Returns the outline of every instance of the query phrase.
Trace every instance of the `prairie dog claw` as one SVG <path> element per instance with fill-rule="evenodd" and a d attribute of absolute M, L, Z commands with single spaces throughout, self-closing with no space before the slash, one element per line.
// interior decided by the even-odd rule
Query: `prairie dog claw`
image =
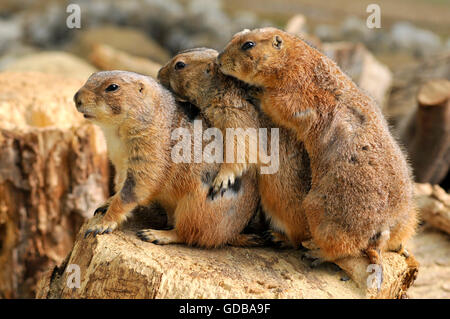
<path fill-rule="evenodd" d="M 212 200 L 219 193 L 223 196 L 227 189 L 233 186 L 236 180 L 236 175 L 231 171 L 224 171 L 220 170 L 218 174 L 214 180 L 210 190 L 208 194 L 211 198 Z"/>

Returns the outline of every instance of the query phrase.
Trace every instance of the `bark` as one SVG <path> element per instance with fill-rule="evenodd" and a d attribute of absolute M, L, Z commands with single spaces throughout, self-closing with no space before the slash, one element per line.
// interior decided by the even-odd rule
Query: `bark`
<path fill-rule="evenodd" d="M 37 298 L 376 298 L 401 298 L 413 281 L 418 268 L 406 265 L 405 258 L 395 253 L 384 253 L 384 281 L 380 293 L 374 288 L 367 289 L 367 258 L 351 258 L 339 262 L 340 266 L 348 272 L 353 280 L 345 281 L 340 280 L 345 274 L 326 264 L 312 270 L 301 258 L 302 254 L 299 250 L 278 250 L 270 248 L 240 248 L 228 247 L 211 250 L 194 248 L 181 245 L 172 245 L 162 246 L 140 241 L 135 235 L 134 230 L 144 227 L 142 222 L 135 222 L 137 229 L 127 225 L 121 229 L 110 234 L 84 239 L 83 235 L 87 225 L 82 226 L 73 249 L 64 263 L 46 274 L 39 284 Z M 73 265 L 79 265 L 80 282 L 79 289 L 70 285 L 76 284 Z"/>
<path fill-rule="evenodd" d="M 446 80 L 434 80 L 428 82 L 421 87 L 418 93 L 417 98 L 418 107 L 414 115 L 411 117 L 402 134 L 403 143 L 407 146 L 407 150 L 412 164 L 417 182 L 425 183 L 438 184 L 447 176 L 450 164 L 450 81 Z"/>
<path fill-rule="evenodd" d="M 99 129 L 87 123 L 76 112 L 72 99 L 73 95 L 82 84 L 81 80 L 71 80 L 64 77 L 39 73 L 3 72 L 0 76 L 0 267 L 0 297 L 9 298 L 30 298 L 34 296 L 36 282 L 47 269 L 61 263 L 72 247 L 77 231 L 98 204 L 104 201 L 107 195 L 108 165 L 105 142 Z"/>
<path fill-rule="evenodd" d="M 5 298 L 33 297 L 35 283 L 43 271 L 61 262 L 73 244 L 76 232 L 87 217 L 99 203 L 103 202 L 107 195 L 108 163 L 104 152 L 96 148 L 96 129 L 89 124 L 76 129 L 65 131 L 54 129 L 34 131 L 24 133 L 0 130 L 0 270 L 0 294 Z"/>

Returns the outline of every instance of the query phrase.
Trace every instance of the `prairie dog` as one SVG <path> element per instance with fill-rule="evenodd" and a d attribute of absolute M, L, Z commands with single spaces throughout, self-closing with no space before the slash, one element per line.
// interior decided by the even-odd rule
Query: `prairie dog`
<path fill-rule="evenodd" d="M 237 33 L 217 58 L 222 72 L 261 89 L 259 95 L 262 109 L 275 123 L 295 130 L 298 140 L 303 142 L 310 158 L 312 179 L 311 189 L 302 204 L 307 218 L 313 240 L 319 249 L 311 251 L 308 255 L 319 260 L 333 261 L 345 257 L 366 254 L 372 263 L 382 265 L 380 250 L 396 250 L 404 253 L 405 242 L 414 234 L 417 223 L 417 215 L 413 200 L 413 185 L 410 169 L 400 148 L 389 132 L 387 124 L 374 100 L 364 94 L 349 77 L 344 74 L 335 63 L 318 51 L 309 46 L 299 38 L 274 28 L 264 28 Z"/>
<path fill-rule="evenodd" d="M 149 77 L 134 73 L 121 71 L 95 72 L 74 96 L 76 107 L 88 119 L 102 128 L 107 142 L 108 154 L 117 172 L 116 194 L 95 212 L 105 214 L 87 230 L 86 235 L 93 235 L 111 233 L 137 205 L 147 205 L 151 202 L 158 202 L 166 211 L 174 230 L 161 230 L 145 229 L 138 232 L 140 238 L 158 244 L 183 243 L 205 247 L 216 247 L 228 244 L 240 246 L 246 246 L 259 244 L 257 236 L 240 234 L 249 221 L 257 207 L 258 200 L 255 177 L 245 173 L 236 185 L 227 191 L 223 197 L 214 201 L 208 200 L 206 194 L 218 169 L 218 164 L 198 163 L 176 163 L 172 160 L 171 151 L 176 141 L 171 138 L 174 129 L 183 128 L 192 133 L 194 119 L 188 117 L 185 109 L 173 99 L 172 94 Z M 195 117 L 205 125 L 205 121 L 200 117 Z"/>
<path fill-rule="evenodd" d="M 184 51 L 176 55 L 159 71 L 158 78 L 162 84 L 171 90 L 179 101 L 187 101 L 196 105 L 212 125 L 223 131 L 227 128 L 267 128 L 268 133 L 273 128 L 278 128 L 269 118 L 257 110 L 247 99 L 246 89 L 243 83 L 225 75 L 220 72 L 216 63 L 218 52 L 212 49 L 204 48 L 198 48 Z M 250 168 L 256 166 L 258 174 L 258 186 L 263 210 L 271 225 L 272 231 L 268 232 L 272 241 L 282 246 L 300 247 L 301 242 L 310 238 L 309 228 L 305 216 L 301 210 L 301 205 L 310 187 L 311 180 L 308 156 L 302 144 L 296 140 L 295 133 L 285 128 L 279 128 L 278 170 L 271 174 L 261 174 L 259 167 L 264 164 L 259 162 L 246 166 Z M 226 163 L 227 167 L 240 164 Z M 238 165 L 238 169 L 244 168 Z M 270 149 L 272 153 L 276 150 Z"/>

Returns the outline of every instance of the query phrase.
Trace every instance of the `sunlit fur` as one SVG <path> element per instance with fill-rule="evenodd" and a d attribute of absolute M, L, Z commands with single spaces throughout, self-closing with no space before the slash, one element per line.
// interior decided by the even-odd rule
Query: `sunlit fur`
<path fill-rule="evenodd" d="M 217 51 L 204 48 L 199 48 L 176 54 L 159 72 L 158 77 L 161 83 L 170 89 L 178 99 L 190 102 L 198 106 L 211 124 L 223 131 L 227 128 L 243 127 L 268 128 L 268 133 L 273 127 L 278 127 L 265 115 L 257 111 L 253 105 L 247 101 L 246 89 L 243 83 L 225 75 L 220 72 L 216 63 Z M 273 174 L 259 174 L 259 191 L 263 209 L 274 230 L 281 232 L 279 235 L 273 232 L 274 240 L 283 245 L 298 247 L 302 241 L 310 238 L 309 228 L 304 215 L 301 210 L 301 205 L 310 187 L 310 172 L 308 156 L 302 144 L 296 141 L 295 133 L 285 128 L 280 128 L 279 141 L 279 170 Z M 221 169 L 226 165 L 235 167 L 234 171 L 238 172 L 244 169 L 241 163 L 231 164 L 223 163 Z M 183 69 L 176 69 L 175 65 L 181 61 L 186 65 Z M 249 166 L 258 167 L 260 163 Z"/>
<path fill-rule="evenodd" d="M 151 78 L 130 72 L 112 71 L 94 73 L 74 97 L 78 110 L 101 127 L 106 138 L 109 156 L 117 172 L 116 185 L 116 194 L 106 203 L 109 207 L 105 215 L 95 223 L 90 225 L 90 231 L 100 233 L 110 232 L 116 228 L 137 205 L 146 205 L 152 202 L 157 202 L 166 210 L 170 224 L 174 226 L 173 230 L 167 231 L 143 230 L 140 234 L 143 239 L 160 244 L 181 243 L 206 247 L 217 247 L 225 244 L 244 245 L 257 244 L 254 236 L 240 234 L 249 221 L 256 209 L 258 200 L 256 185 L 256 177 L 249 173 L 243 175 L 240 189 L 227 191 L 224 196 L 213 201 L 207 199 L 207 194 L 212 180 L 219 168 L 219 164 L 195 163 L 176 164 L 171 159 L 171 149 L 175 142 L 171 140 L 172 129 L 187 128 L 193 135 L 193 125 L 171 94 Z M 110 93 L 104 90 L 112 83 L 117 84 L 119 89 Z M 200 117 L 203 122 L 203 127 L 207 127 L 207 123 Z"/>
<path fill-rule="evenodd" d="M 330 261 L 349 256 L 357 256 L 364 252 L 369 256 L 372 262 L 379 263 L 378 250 L 399 250 L 414 233 L 417 222 L 417 215 L 413 200 L 413 186 L 410 169 L 400 148 L 389 132 L 387 124 L 374 100 L 363 93 L 339 68 L 334 62 L 296 37 L 274 28 L 265 28 L 235 35 L 218 58 L 222 71 L 250 84 L 261 87 L 261 107 L 277 124 L 294 129 L 299 140 L 304 142 L 311 161 L 312 187 L 302 206 L 306 214 L 313 239 L 320 248 L 320 257 Z M 254 41 L 256 45 L 251 50 L 243 51 L 240 46 L 247 41 Z M 281 40 L 281 45 L 273 45 Z"/>

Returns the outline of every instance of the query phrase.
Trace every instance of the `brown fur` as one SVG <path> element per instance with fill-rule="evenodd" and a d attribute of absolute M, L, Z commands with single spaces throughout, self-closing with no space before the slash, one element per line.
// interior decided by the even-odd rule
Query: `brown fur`
<path fill-rule="evenodd" d="M 217 127 L 223 131 L 229 127 L 256 128 L 262 127 L 267 128 L 269 133 L 272 127 L 276 127 L 268 117 L 256 110 L 254 106 L 247 101 L 247 95 L 242 83 L 221 73 L 215 63 L 218 52 L 211 49 L 199 48 L 180 53 L 170 60 L 159 72 L 158 77 L 161 83 L 173 91 L 177 98 L 184 101 L 188 101 L 198 106 L 213 126 Z M 310 235 L 305 215 L 301 211 L 301 205 L 310 187 L 310 172 L 308 156 L 301 143 L 296 142 L 295 133 L 281 127 L 279 134 L 279 171 L 273 174 L 259 174 L 259 191 L 264 212 L 270 221 L 272 228 L 281 233 L 272 232 L 272 239 L 283 246 L 289 245 L 298 247 L 303 240 L 309 239 Z M 244 168 L 240 164 L 224 163 L 221 168 L 225 165 L 230 166 L 235 165 L 239 167 L 234 172 Z M 175 64 L 182 62 L 186 65 L 181 69 L 176 69 Z M 250 167 L 259 165 L 250 163 Z"/>
<path fill-rule="evenodd" d="M 212 49 L 201 48 L 197 49 L 192 49 L 178 55 L 167 63 L 158 73 L 158 78 L 163 85 L 171 90 L 175 93 L 179 101 L 188 101 L 198 106 L 214 126 L 221 130 L 224 137 L 224 142 L 223 155 L 228 154 L 225 143 L 226 139 L 226 128 L 242 128 L 244 129 L 257 127 L 257 118 L 250 119 L 247 117 L 241 118 L 242 110 L 246 101 L 239 97 L 240 92 L 225 82 L 219 93 L 215 87 L 211 80 L 216 73 L 214 61 L 218 53 Z M 234 182 L 235 178 L 240 176 L 251 166 L 250 161 L 252 157 L 255 158 L 258 154 L 251 154 L 250 147 L 245 146 L 247 140 L 249 145 L 256 145 L 257 141 L 250 137 L 246 139 L 238 139 L 234 138 L 236 147 L 232 150 L 235 161 L 229 162 L 224 161 L 213 183 L 214 192 L 218 192 L 221 189 L 225 189 Z M 237 161 L 237 152 L 239 147 L 245 148 L 245 156 L 242 162 Z M 186 68 L 178 70 L 175 65 L 178 63 L 187 63 Z M 196 71 L 196 75 L 188 76 L 186 70 Z M 188 59 L 192 56 L 195 59 Z M 214 107 L 210 107 L 213 103 Z"/>
<path fill-rule="evenodd" d="M 328 261 L 333 261 L 343 257 L 367 254 L 375 261 L 376 250 L 396 250 L 414 234 L 417 222 L 416 210 L 413 203 L 413 186 L 410 169 L 401 150 L 389 132 L 387 124 L 375 102 L 361 91 L 339 68 L 334 62 L 296 37 L 274 28 L 252 30 L 236 34 L 217 59 L 223 72 L 262 89 L 259 96 L 262 110 L 277 123 L 296 131 L 298 139 L 303 142 L 310 157 L 312 178 L 311 190 L 301 205 L 306 214 L 314 242 L 320 249 L 314 255 Z M 256 45 L 245 51 L 241 45 L 250 41 Z"/>
<path fill-rule="evenodd" d="M 148 229 L 137 233 L 142 239 L 160 244 L 181 243 L 206 247 L 216 247 L 226 244 L 258 244 L 254 236 L 249 236 L 245 242 L 240 233 L 249 221 L 257 207 L 256 178 L 250 173 L 242 175 L 241 188 L 227 191 L 223 197 L 214 201 L 208 200 L 206 195 L 212 180 L 208 180 L 207 176 L 215 176 L 218 170 L 218 164 L 196 163 L 174 163 L 171 158 L 171 149 L 175 142 L 170 139 L 172 130 L 178 128 L 187 128 L 193 135 L 193 125 L 171 94 L 151 78 L 129 72 L 116 71 L 94 73 L 74 97 L 77 109 L 93 122 L 101 127 L 106 137 L 109 156 L 117 171 L 116 193 L 107 203 L 108 208 L 104 216 L 95 224 L 90 227 L 87 233 L 101 234 L 113 231 L 137 205 L 147 205 L 151 202 L 158 202 L 167 212 L 170 223 L 174 225 L 174 229 L 169 231 Z M 120 86 L 117 90 L 109 92 L 105 89 L 112 84 Z M 207 126 L 203 120 L 203 127 Z"/>

